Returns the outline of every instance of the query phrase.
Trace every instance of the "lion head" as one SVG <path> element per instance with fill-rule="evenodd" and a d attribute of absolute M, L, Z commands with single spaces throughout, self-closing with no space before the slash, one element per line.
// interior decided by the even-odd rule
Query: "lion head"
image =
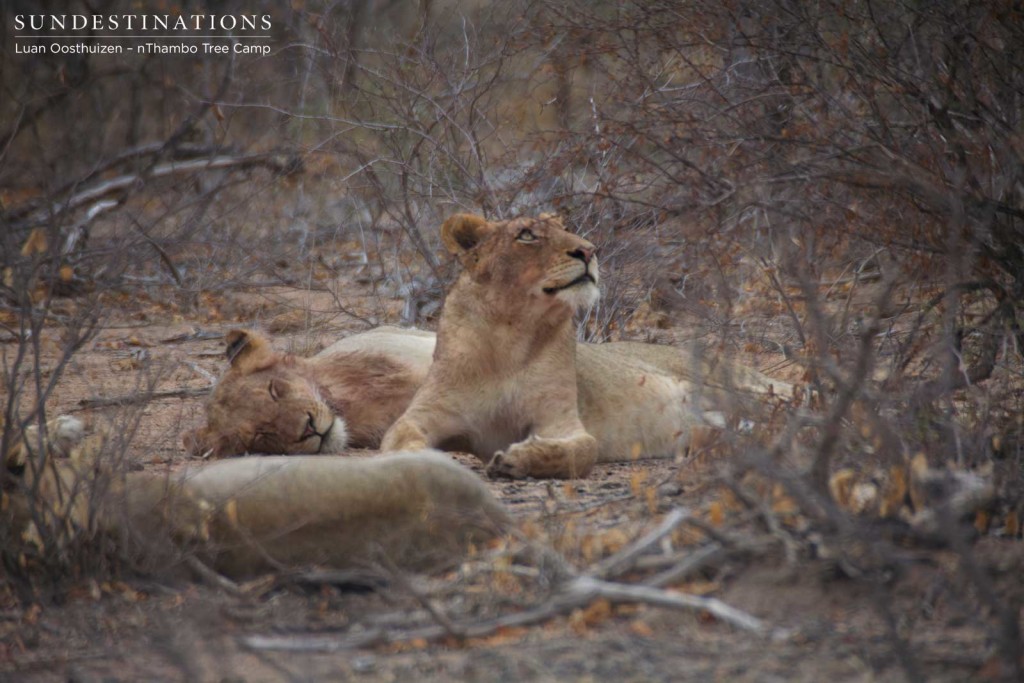
<path fill-rule="evenodd" d="M 268 341 L 258 333 L 233 329 L 225 337 L 226 353 L 231 365 L 218 383 L 206 407 L 207 424 L 184 435 L 185 446 L 192 454 L 222 457 L 246 453 L 283 454 L 325 454 L 343 452 L 348 442 L 347 427 L 329 403 L 323 389 L 306 370 L 304 359 L 273 351 Z"/>
<path fill-rule="evenodd" d="M 508 307 L 511 301 L 543 309 L 557 307 L 574 310 L 592 306 L 599 297 L 599 277 L 595 246 L 583 238 L 566 231 L 560 219 L 552 214 L 543 214 L 538 218 L 523 218 L 491 223 L 479 215 L 457 214 L 448 218 L 442 226 L 441 235 L 446 248 L 460 260 L 470 280 L 502 297 L 501 306 Z"/>

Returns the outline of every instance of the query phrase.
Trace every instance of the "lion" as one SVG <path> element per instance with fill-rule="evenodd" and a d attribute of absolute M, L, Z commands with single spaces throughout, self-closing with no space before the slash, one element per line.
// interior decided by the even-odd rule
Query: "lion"
<path fill-rule="evenodd" d="M 447 296 L 440 318 L 434 363 L 405 413 L 390 427 L 380 446 L 385 451 L 445 445 L 453 439 L 468 442 L 468 450 L 486 461 L 489 476 L 560 478 L 586 477 L 599 455 L 598 439 L 586 430 L 580 417 L 573 313 L 597 303 L 599 274 L 594 244 L 565 230 L 557 218 L 550 215 L 494 223 L 476 215 L 456 214 L 442 224 L 441 235 L 444 245 L 460 262 L 464 269 Z M 658 412 L 683 431 L 687 421 L 681 393 L 668 399 Z"/>
<path fill-rule="evenodd" d="M 10 510 L 13 518 L 27 519 L 34 517 L 30 528 L 24 529 L 26 536 L 36 542 L 40 538 L 34 524 L 37 520 L 70 538 L 77 522 L 88 518 L 88 504 L 84 481 L 87 468 L 81 465 L 81 454 L 94 448 L 94 439 L 86 439 L 86 427 L 82 421 L 70 415 L 61 415 L 44 422 L 32 421 L 25 425 L 11 425 L 8 429 L 0 422 L 0 431 L 7 435 L 7 445 L 3 455 L 3 471 L 0 476 L 3 482 L 3 503 L 0 509 Z M 46 504 L 38 506 L 35 516 L 31 515 L 25 495 L 26 490 Z M 84 476 L 76 476 L 80 470 Z"/>
<path fill-rule="evenodd" d="M 41 547 L 48 543 L 64 544 L 102 532 L 120 541 L 125 552 L 141 552 L 164 567 L 192 553 L 218 571 L 232 577 L 245 577 L 268 571 L 313 564 L 341 569 L 364 568 L 382 561 L 404 569 L 431 570 L 449 565 L 474 547 L 507 530 L 511 518 L 479 477 L 444 454 L 425 450 L 374 457 L 329 458 L 294 456 L 235 459 L 189 467 L 172 473 L 128 472 L 111 464 L 109 442 L 100 434 L 88 434 L 76 417 L 62 416 L 49 421 L 42 433 L 32 425 L 4 453 L 4 505 L 5 539 Z"/>
<path fill-rule="evenodd" d="M 596 462 L 674 455 L 686 442 L 692 429 L 704 422 L 704 407 L 693 402 L 699 392 L 685 374 L 695 372 L 679 350 L 636 343 L 577 345 L 573 320 L 574 313 L 595 303 L 599 295 L 599 273 L 594 244 L 565 230 L 559 218 L 549 215 L 493 223 L 478 215 L 456 214 L 445 221 L 441 230 L 442 241 L 464 268 L 447 297 L 441 316 L 433 364 L 407 410 L 388 431 L 380 447 L 385 451 L 462 444 L 486 462 L 490 477 L 585 478 Z M 751 370 L 738 374 L 754 388 L 772 392 L 777 384 Z"/>
<path fill-rule="evenodd" d="M 246 453 L 287 454 L 337 454 L 349 448 L 376 448 L 387 429 L 401 415 L 428 372 L 434 348 L 434 334 L 417 330 L 383 327 L 338 341 L 311 359 L 275 352 L 266 338 L 255 332 L 231 329 L 225 337 L 229 367 L 220 379 L 206 405 L 206 425 L 183 434 L 185 449 L 194 455 L 221 457 Z"/>
<path fill-rule="evenodd" d="M 383 327 L 342 339 L 309 359 L 273 351 L 270 341 L 254 331 L 232 330 L 226 336 L 228 367 L 206 405 L 206 425 L 182 435 L 192 455 L 220 457 L 250 453 L 343 453 L 349 448 L 377 448 L 385 432 L 410 405 L 417 390 L 424 384 L 436 354 L 442 354 L 434 333 L 412 329 Z M 632 342 L 572 343 L 560 359 L 541 354 L 556 367 L 531 379 L 537 391 L 521 381 L 515 389 L 521 397 L 543 397 L 548 385 L 557 384 L 559 390 L 575 391 L 583 430 L 597 441 L 597 461 L 606 462 L 641 457 L 671 457 L 683 450 L 694 425 L 721 424 L 720 410 L 748 394 L 763 402 L 765 395 L 787 395 L 793 388 L 743 365 L 715 359 L 700 349 Z M 494 453 L 530 435 L 524 424 L 510 431 L 495 430 L 483 419 L 479 428 L 468 424 L 435 440 L 440 449 L 469 451 L 488 461 Z M 480 383 L 470 402 L 479 401 L 501 389 L 498 383 L 486 381 L 487 367 L 480 377 L 462 380 Z M 567 365 L 571 373 L 575 354 L 575 382 L 561 383 Z M 492 348 L 511 348 L 516 336 L 509 328 L 509 341 Z M 576 294 L 572 288 L 558 293 L 559 301 Z M 464 334 L 457 326 L 448 336 Z M 451 296 L 445 308 L 454 310 Z M 459 249 L 456 236 L 449 242 Z"/>
<path fill-rule="evenodd" d="M 349 336 L 307 359 L 273 350 L 270 340 L 255 331 L 231 330 L 226 335 L 229 365 L 206 404 L 206 424 L 183 434 L 184 447 L 194 456 L 219 458 L 246 453 L 287 454 L 340 454 L 350 449 L 377 448 L 385 432 L 404 411 L 429 371 L 436 345 L 436 334 L 423 330 L 385 326 Z M 600 344 L 578 343 L 576 363 L 581 418 L 588 432 L 597 436 L 603 461 L 614 461 L 616 453 L 635 453 L 639 444 L 643 453 L 676 454 L 679 431 L 673 427 L 660 428 L 650 421 L 624 420 L 620 405 L 630 399 L 640 406 L 657 406 L 656 397 L 667 394 L 666 385 L 702 394 L 700 404 L 710 409 L 718 408 L 745 393 L 762 397 L 775 393 L 783 396 L 789 386 L 742 365 L 711 361 L 709 354 L 698 349 L 634 342 L 611 342 Z M 617 379 L 625 367 L 650 379 L 625 388 Z M 331 431 L 326 441 L 314 437 L 329 424 Z M 460 444 L 453 442 L 445 444 L 455 450 Z"/>

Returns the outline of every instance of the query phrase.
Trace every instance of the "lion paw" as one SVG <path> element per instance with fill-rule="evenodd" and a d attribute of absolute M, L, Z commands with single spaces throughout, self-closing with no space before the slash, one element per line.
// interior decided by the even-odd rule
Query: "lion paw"
<path fill-rule="evenodd" d="M 400 420 L 392 425 L 383 438 L 379 448 L 383 452 L 406 450 L 410 451 L 429 448 L 431 445 L 421 429 L 415 424 L 407 420 Z"/>
<path fill-rule="evenodd" d="M 516 454 L 510 448 L 509 452 L 502 451 L 496 452 L 486 469 L 486 473 L 490 479 L 522 479 L 528 476 L 528 471 L 521 459 L 516 457 Z"/>

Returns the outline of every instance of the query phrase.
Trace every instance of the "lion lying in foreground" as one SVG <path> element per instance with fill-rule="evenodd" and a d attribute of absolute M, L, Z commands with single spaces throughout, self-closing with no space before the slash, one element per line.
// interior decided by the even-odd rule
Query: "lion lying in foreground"
<path fill-rule="evenodd" d="M 27 540 L 39 544 L 44 536 L 64 542 L 98 530 L 115 535 L 125 548 L 181 559 L 174 549 L 189 548 L 219 571 L 235 578 L 300 565 L 352 568 L 385 561 L 406 569 L 428 569 L 446 564 L 502 530 L 510 518 L 476 475 L 437 452 L 416 451 L 371 458 L 272 457 L 228 460 L 167 475 L 142 472 L 115 475 L 102 463 L 103 439 L 83 439 L 82 423 L 64 415 L 49 423 L 45 440 L 33 426 L 9 449 L 4 461 L 7 474 L 5 492 L 10 528 Z"/>
<path fill-rule="evenodd" d="M 631 342 L 563 345 L 562 354 L 553 356 L 543 343 L 533 348 L 527 320 L 518 326 L 449 325 L 448 346 L 490 349 L 494 359 L 476 359 L 460 354 L 455 364 L 466 376 L 451 378 L 460 385 L 467 403 L 458 426 L 431 440 L 439 448 L 470 451 L 484 459 L 526 437 L 534 418 L 522 422 L 529 409 L 547 416 L 547 408 L 563 391 L 573 392 L 584 431 L 596 440 L 598 462 L 635 458 L 673 456 L 686 446 L 691 428 L 704 422 L 705 410 L 726 408 L 741 395 L 790 395 L 791 387 L 744 366 L 725 361 L 714 363 L 695 350 Z M 418 330 L 383 327 L 344 339 L 307 359 L 273 351 L 267 339 L 253 332 L 233 330 L 226 337 L 230 365 L 206 406 L 207 425 L 183 435 L 188 450 L 196 455 L 230 456 L 245 453 L 339 453 L 350 447 L 375 448 L 427 379 L 438 342 L 434 334 Z M 502 383 L 500 358 L 517 355 L 537 371 L 529 377 L 516 375 L 512 387 Z M 515 286 L 496 288 L 492 309 L 513 317 L 524 312 L 505 299 L 518 297 Z M 562 337 L 571 336 L 571 306 L 557 306 L 555 317 L 564 316 Z M 510 418 L 497 424 L 473 411 L 483 406 Z M 450 296 L 444 315 L 449 321 L 472 313 L 453 310 Z M 445 242 L 460 250 L 456 236 Z M 506 282 L 514 273 L 503 273 Z"/>

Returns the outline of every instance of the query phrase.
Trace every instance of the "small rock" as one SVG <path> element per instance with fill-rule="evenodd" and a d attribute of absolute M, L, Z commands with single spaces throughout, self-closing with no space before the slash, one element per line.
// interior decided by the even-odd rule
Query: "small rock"
<path fill-rule="evenodd" d="M 375 656 L 371 655 L 367 655 L 365 656 L 358 656 L 352 660 L 352 667 L 355 672 L 364 674 L 374 672 L 376 669 L 377 661 Z"/>
<path fill-rule="evenodd" d="M 681 495 L 683 491 L 681 486 L 677 483 L 673 482 L 667 482 L 667 483 L 660 485 L 657 490 L 658 495 L 664 497 L 672 497 Z"/>

